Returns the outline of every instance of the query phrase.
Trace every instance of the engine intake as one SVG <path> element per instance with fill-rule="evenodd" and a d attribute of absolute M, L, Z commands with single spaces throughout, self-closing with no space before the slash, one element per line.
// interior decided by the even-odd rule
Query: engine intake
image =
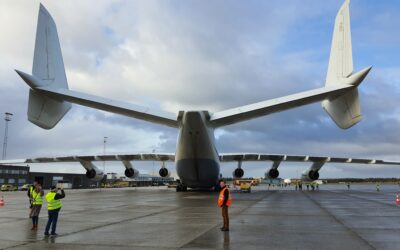
<path fill-rule="evenodd" d="M 88 170 L 87 169 L 86 176 L 86 177 L 90 179 L 95 181 L 99 181 L 103 179 L 104 177 L 104 176 L 103 172 L 93 168 L 94 169 Z"/>
<path fill-rule="evenodd" d="M 126 168 L 125 171 L 125 176 L 129 178 L 135 178 L 139 176 L 139 171 L 137 169 L 131 168 Z"/>
<path fill-rule="evenodd" d="M 240 168 L 236 168 L 233 172 L 233 177 L 238 178 L 239 178 L 243 177 L 244 173 L 244 170 Z"/>
<path fill-rule="evenodd" d="M 312 171 L 309 171 L 308 175 L 310 179 L 314 180 L 318 180 L 319 178 L 319 173 L 320 172 L 316 171 L 310 170 Z"/>
<path fill-rule="evenodd" d="M 266 178 L 274 179 L 278 177 L 279 175 L 279 171 L 276 169 L 271 169 L 267 172 L 266 173 Z"/>
<path fill-rule="evenodd" d="M 319 179 L 319 172 L 314 170 L 310 170 L 302 174 L 302 180 L 307 181 L 314 181 Z"/>
<path fill-rule="evenodd" d="M 170 171 L 166 168 L 164 167 L 159 170 L 159 175 L 162 177 L 169 177 L 170 175 Z"/>

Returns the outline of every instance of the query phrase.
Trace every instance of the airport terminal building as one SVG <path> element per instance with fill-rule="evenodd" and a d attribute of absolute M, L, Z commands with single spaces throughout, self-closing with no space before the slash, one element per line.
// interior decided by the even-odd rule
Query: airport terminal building
<path fill-rule="evenodd" d="M 85 188 L 94 187 L 98 186 L 98 183 L 89 179 L 83 174 L 61 173 L 35 172 L 30 172 L 30 166 L 25 166 L 3 165 L 0 168 L 0 185 L 7 184 L 11 184 L 15 186 L 19 187 L 25 184 L 29 184 L 37 181 L 42 184 L 43 188 L 48 189 L 53 185 L 55 185 L 58 183 L 67 183 L 70 188 Z"/>
<path fill-rule="evenodd" d="M 44 189 L 50 189 L 51 186 L 63 183 L 64 188 L 70 188 L 74 189 L 83 188 L 93 188 L 100 187 L 103 181 L 94 181 L 86 177 L 86 174 L 66 173 L 33 172 L 30 172 L 30 166 L 0 165 L 0 186 L 4 184 L 11 184 L 17 187 L 20 187 L 25 184 L 31 184 L 35 181 L 41 183 Z M 133 179 L 123 177 L 117 178 L 117 173 L 107 173 L 107 183 L 114 183 L 120 181 L 126 181 L 130 187 L 165 185 L 174 183 L 174 177 L 165 177 L 153 176 L 145 174 L 142 174 Z"/>

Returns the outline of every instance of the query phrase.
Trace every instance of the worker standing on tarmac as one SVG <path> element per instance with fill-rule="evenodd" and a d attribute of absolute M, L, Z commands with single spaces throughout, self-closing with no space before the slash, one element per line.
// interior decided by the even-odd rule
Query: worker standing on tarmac
<path fill-rule="evenodd" d="M 380 184 L 376 184 L 376 189 L 378 193 L 380 190 Z"/>
<path fill-rule="evenodd" d="M 225 184 L 223 180 L 220 180 L 219 183 L 221 189 L 218 200 L 218 207 L 219 205 L 222 209 L 223 225 L 224 226 L 220 228 L 222 232 L 223 231 L 229 231 L 229 224 L 228 207 L 230 206 L 231 202 L 231 197 L 230 192 L 228 188 Z"/>
<path fill-rule="evenodd" d="M 45 236 L 49 235 L 50 226 L 52 226 L 51 235 L 53 236 L 57 236 L 56 229 L 58 218 L 59 212 L 62 206 L 60 199 L 62 199 L 65 197 L 65 193 L 63 189 L 59 189 L 57 190 L 56 186 L 52 186 L 51 188 L 51 192 L 50 192 L 46 195 L 46 199 L 48 203 L 48 214 L 49 216 L 47 224 L 45 230 Z M 58 193 L 58 190 L 62 191 L 60 192 L 62 193 Z"/>
<path fill-rule="evenodd" d="M 32 190 L 30 195 L 31 197 L 31 208 L 29 216 L 32 220 L 32 226 L 31 230 L 37 230 L 38 228 L 38 224 L 39 216 L 43 202 L 43 199 L 44 193 L 41 185 L 37 183 L 33 190 Z"/>
<path fill-rule="evenodd" d="M 29 207 L 31 210 L 32 206 L 32 193 L 38 183 L 39 182 L 35 181 L 34 180 L 33 185 L 30 186 L 28 190 L 27 195 L 29 198 Z"/>

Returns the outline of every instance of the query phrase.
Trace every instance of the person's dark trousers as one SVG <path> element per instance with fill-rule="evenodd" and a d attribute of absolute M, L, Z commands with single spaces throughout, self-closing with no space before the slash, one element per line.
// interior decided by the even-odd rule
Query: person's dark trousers
<path fill-rule="evenodd" d="M 37 225 L 38 223 L 39 217 L 37 216 L 32 216 L 32 223 L 33 225 Z"/>
<path fill-rule="evenodd" d="M 52 226 L 51 234 L 54 234 L 56 230 L 57 222 L 58 218 L 59 210 L 49 210 L 48 213 L 49 216 L 45 231 L 45 234 L 48 234 L 49 232 L 50 226 Z"/>
<path fill-rule="evenodd" d="M 229 221 L 228 210 L 228 206 L 222 206 L 222 210 L 223 224 L 223 228 L 225 229 L 229 229 Z"/>

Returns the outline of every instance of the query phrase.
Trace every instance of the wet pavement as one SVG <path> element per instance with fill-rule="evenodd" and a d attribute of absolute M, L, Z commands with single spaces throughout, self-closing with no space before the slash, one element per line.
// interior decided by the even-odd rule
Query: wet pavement
<path fill-rule="evenodd" d="M 232 192 L 233 201 L 230 211 L 230 232 L 221 232 L 221 211 L 216 205 L 217 193 L 199 192 L 176 193 L 173 189 L 160 188 L 138 188 L 91 190 L 67 190 L 60 215 L 57 229 L 58 237 L 44 237 L 44 227 L 47 220 L 46 205 L 41 211 L 38 232 L 31 231 L 31 222 L 28 216 L 28 200 L 25 192 L 15 192 L 1 193 L 5 198 L 5 206 L 0 207 L 0 249 L 192 249 L 400 249 L 400 208 L 395 203 L 395 196 L 399 189 L 397 185 L 389 186 L 381 185 L 381 191 L 377 192 L 372 185 L 352 186 L 351 191 L 340 185 L 322 185 L 319 191 L 295 191 L 293 187 L 279 189 L 262 186 L 250 193 Z"/>

